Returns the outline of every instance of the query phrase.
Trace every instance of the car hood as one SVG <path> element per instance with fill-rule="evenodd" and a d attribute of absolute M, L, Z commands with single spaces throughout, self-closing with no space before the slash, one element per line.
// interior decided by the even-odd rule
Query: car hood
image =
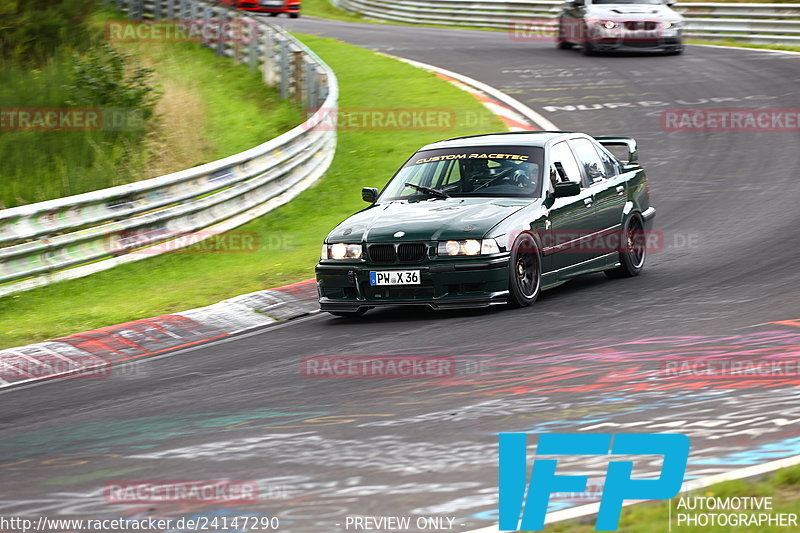
<path fill-rule="evenodd" d="M 598 18 L 636 20 L 639 18 L 646 19 L 681 20 L 682 16 L 678 13 L 665 5 L 635 4 L 605 4 L 601 5 L 593 5 L 588 8 L 586 15 L 591 18 Z"/>
<path fill-rule="evenodd" d="M 493 227 L 504 219 L 531 203 L 531 199 L 499 198 L 448 198 L 409 202 L 405 201 L 395 201 L 372 206 L 348 218 L 338 226 L 328 235 L 327 242 L 370 242 L 447 240 L 452 239 L 481 238 Z M 402 231 L 403 235 L 394 236 Z"/>

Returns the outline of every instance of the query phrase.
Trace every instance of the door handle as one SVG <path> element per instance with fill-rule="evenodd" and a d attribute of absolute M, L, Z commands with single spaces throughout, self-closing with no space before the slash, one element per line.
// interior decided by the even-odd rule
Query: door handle
<path fill-rule="evenodd" d="M 623 195 L 625 191 L 625 189 L 623 185 L 620 185 L 616 187 L 616 190 L 619 195 Z"/>
<path fill-rule="evenodd" d="M 591 207 L 593 203 L 593 199 L 590 197 L 588 197 L 583 200 L 586 207 Z"/>

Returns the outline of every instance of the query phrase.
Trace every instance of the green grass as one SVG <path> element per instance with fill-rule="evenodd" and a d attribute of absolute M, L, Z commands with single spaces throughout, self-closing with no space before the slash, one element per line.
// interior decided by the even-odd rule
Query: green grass
<path fill-rule="evenodd" d="M 477 29 L 487 31 L 509 31 L 504 28 L 495 28 L 474 26 L 456 25 L 432 24 L 424 24 L 410 23 L 392 20 L 380 20 L 367 18 L 355 13 L 340 9 L 335 6 L 328 0 L 304 0 L 302 9 L 302 13 L 305 15 L 335 20 L 376 24 L 402 25 L 409 26 L 420 26 L 449 29 Z"/>
<path fill-rule="evenodd" d="M 780 50 L 796 52 L 800 52 L 800 46 L 772 44 L 753 44 L 731 39 L 727 39 L 725 40 L 716 41 L 700 40 L 691 40 L 686 42 L 693 44 L 699 44 L 738 47 L 759 49 L 774 50 Z"/>
<path fill-rule="evenodd" d="M 190 82 L 190 87 L 199 92 L 205 123 L 204 135 L 210 144 L 203 158 L 193 163 L 200 164 L 234 154 L 262 143 L 300 124 L 303 120 L 302 111 L 289 100 L 280 98 L 277 89 L 264 86 L 260 72 L 250 69 L 244 65 L 235 63 L 226 57 L 219 57 L 211 50 L 194 43 L 176 43 L 164 45 L 155 44 L 117 45 L 123 50 L 131 52 L 155 68 L 159 76 L 165 83 Z M 164 116 L 164 121 L 173 120 L 172 116 Z M 180 108 L 172 110 L 180 112 Z"/>
<path fill-rule="evenodd" d="M 143 132 L 75 131 L 58 132 L 52 131 L 9 131 L 0 132 L 0 160 L 2 164 L 2 178 L 0 182 L 0 208 L 46 200 L 135 180 L 144 169 Z M 65 87 L 72 79 L 70 53 L 62 52 L 37 69 L 31 70 L 6 62 L 0 64 L 0 108 L 65 108 L 68 96 Z M 10 116 L 5 127 L 12 128 Z"/>
<path fill-rule="evenodd" d="M 0 182 L 0 208 L 47 200 L 127 183 L 200 164 L 233 154 L 268 140 L 302 122 L 302 112 L 289 101 L 280 99 L 275 89 L 264 87 L 259 73 L 251 70 L 194 43 L 118 44 L 117 48 L 133 57 L 137 63 L 155 68 L 158 87 L 162 95 L 157 112 L 161 115 L 148 124 L 148 131 L 118 133 L 106 131 L 23 132 L 7 131 L 0 133 L 0 160 L 2 164 L 2 178 Z M 9 64 L 0 64 L 0 107 L 66 107 L 67 92 L 63 87 L 71 81 L 71 53 L 64 51 L 38 70 L 28 70 Z M 122 18 L 118 13 L 102 12 L 95 17 L 94 24 L 99 28 L 106 20 Z"/>
<path fill-rule="evenodd" d="M 335 6 L 328 0 L 304 0 L 302 6 L 302 14 L 316 17 L 353 22 L 376 22 L 365 19 L 358 14 L 354 14 L 348 11 L 340 9 Z"/>
<path fill-rule="evenodd" d="M 409 155 L 424 144 L 444 138 L 473 133 L 506 130 L 501 122 L 471 95 L 427 72 L 382 55 L 334 40 L 311 36 L 301 36 L 337 73 L 341 89 L 340 108 L 448 108 L 455 112 L 459 124 L 445 131 L 372 131 L 356 130 L 340 132 L 336 158 L 331 168 L 320 182 L 288 204 L 242 227 L 237 231 L 259 233 L 261 246 L 257 253 L 201 254 L 180 253 L 150 258 L 81 279 L 64 282 L 0 299 L 0 347 L 9 347 L 132 320 L 205 305 L 236 295 L 309 278 L 318 259 L 321 242 L 328 231 L 345 218 L 365 205 L 360 198 L 360 186 L 382 186 Z"/>
<path fill-rule="evenodd" d="M 685 498 L 710 496 L 719 498 L 734 497 L 772 497 L 773 507 L 771 511 L 757 511 L 771 514 L 786 513 L 800 514 L 800 466 L 794 466 L 777 471 L 765 478 L 732 481 L 713 485 L 704 489 L 679 496 Z M 669 531 L 670 502 L 665 502 L 637 504 L 623 509 L 619 529 L 620 533 L 657 533 Z M 727 533 L 731 531 L 746 531 L 750 533 L 782 533 L 795 530 L 791 527 L 745 527 L 697 526 L 677 525 L 677 514 L 678 497 L 671 499 L 672 531 L 676 533 Z M 545 531 L 552 533 L 587 533 L 594 532 L 594 517 L 562 522 L 546 526 Z M 697 516 L 697 511 L 680 510 L 691 516 Z M 737 511 L 711 511 L 709 512 L 729 513 Z"/>

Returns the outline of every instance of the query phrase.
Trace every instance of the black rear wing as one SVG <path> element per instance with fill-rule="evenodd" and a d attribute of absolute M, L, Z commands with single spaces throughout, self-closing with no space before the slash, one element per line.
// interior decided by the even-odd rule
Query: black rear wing
<path fill-rule="evenodd" d="M 631 164 L 638 164 L 638 150 L 636 140 L 631 137 L 615 136 L 600 136 L 598 137 L 594 137 L 600 144 L 606 147 L 625 146 L 627 150 L 627 159 L 626 163 Z"/>

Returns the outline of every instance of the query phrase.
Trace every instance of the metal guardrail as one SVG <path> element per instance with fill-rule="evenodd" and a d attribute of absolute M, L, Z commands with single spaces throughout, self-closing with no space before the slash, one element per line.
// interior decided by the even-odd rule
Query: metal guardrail
<path fill-rule="evenodd" d="M 450 26 L 466 26 L 511 29 L 513 24 L 523 24 L 527 20 L 543 20 L 543 24 L 555 24 L 555 18 L 565 2 L 542 0 L 477 0 L 473 1 L 457 0 L 332 0 L 338 7 L 373 19 L 411 23 L 423 23 Z M 684 35 L 690 38 L 708 40 L 735 39 L 755 44 L 773 44 L 800 45 L 800 4 L 785 4 L 685 3 L 674 8 L 686 18 Z"/>
<path fill-rule="evenodd" d="M 317 109 L 306 122 L 277 137 L 249 150 L 194 168 L 130 184 L 0 211 L 0 296 L 61 280 L 75 278 L 181 247 L 233 228 L 255 218 L 288 201 L 319 178 L 330 165 L 336 146 L 335 111 L 338 99 L 338 86 L 334 72 L 309 49 L 278 28 L 221 5 L 200 0 L 116 0 L 117 8 L 136 18 L 205 21 L 235 21 L 253 32 L 253 39 L 230 39 L 231 35 L 204 44 L 216 52 L 260 70 L 267 85 L 279 87 L 282 97 L 294 98 L 307 109 Z"/>

